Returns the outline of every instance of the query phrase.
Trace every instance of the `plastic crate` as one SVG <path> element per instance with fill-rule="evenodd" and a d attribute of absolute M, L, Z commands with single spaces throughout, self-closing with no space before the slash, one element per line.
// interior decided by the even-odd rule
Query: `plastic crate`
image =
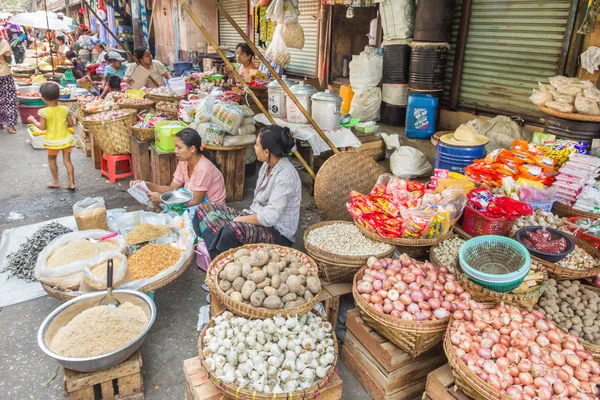
<path fill-rule="evenodd" d="M 462 227 L 465 232 L 472 236 L 493 235 L 508 236 L 516 220 L 517 219 L 497 218 L 491 218 L 484 215 L 467 204 L 464 213 Z"/>
<path fill-rule="evenodd" d="M 537 202 L 524 202 L 530 205 L 533 209 L 533 210 L 540 209 L 547 212 L 551 212 L 553 205 L 554 204 L 556 200 L 555 199 L 551 201 Z"/>

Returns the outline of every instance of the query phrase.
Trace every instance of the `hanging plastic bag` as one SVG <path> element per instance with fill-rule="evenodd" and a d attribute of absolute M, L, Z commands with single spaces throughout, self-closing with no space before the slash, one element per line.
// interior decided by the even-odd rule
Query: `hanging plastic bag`
<path fill-rule="evenodd" d="M 291 23 L 297 21 L 300 14 L 299 9 L 299 0 L 285 0 L 284 7 L 284 21 L 286 24 Z"/>
<path fill-rule="evenodd" d="M 291 60 L 291 56 L 283 38 L 282 32 L 283 26 L 282 24 L 278 24 L 275 29 L 272 41 L 266 51 L 266 55 L 275 63 L 285 69 L 289 64 Z"/>
<path fill-rule="evenodd" d="M 73 206 L 73 213 L 79 231 L 82 231 L 92 229 L 101 229 L 108 230 L 106 209 L 103 197 L 92 198 L 88 197 L 75 203 Z"/>
<path fill-rule="evenodd" d="M 277 22 L 278 24 L 283 22 L 284 18 L 285 8 L 285 0 L 273 0 L 269 6 L 266 12 L 266 16 L 269 20 Z"/>
<path fill-rule="evenodd" d="M 426 158 L 424 154 L 418 150 L 412 147 L 400 145 L 398 134 L 391 135 L 391 134 L 382 133 L 381 135 L 388 149 L 395 150 L 390 159 L 391 170 L 394 175 L 400 178 L 408 178 L 412 179 L 424 176 L 428 176 L 432 173 L 433 168 Z"/>
<path fill-rule="evenodd" d="M 378 121 L 380 117 L 380 111 L 382 95 L 381 89 L 377 86 L 372 88 L 355 94 L 351 101 L 350 112 L 353 118 L 360 118 L 361 122 L 374 121 Z"/>
<path fill-rule="evenodd" d="M 301 49 L 304 47 L 305 39 L 304 32 L 302 27 L 298 21 L 284 23 L 282 30 L 282 35 L 285 43 L 288 48 Z"/>

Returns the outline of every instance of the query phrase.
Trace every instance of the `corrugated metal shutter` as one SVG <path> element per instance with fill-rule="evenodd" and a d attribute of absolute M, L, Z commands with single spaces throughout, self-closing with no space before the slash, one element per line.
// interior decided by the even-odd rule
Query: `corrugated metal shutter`
<path fill-rule="evenodd" d="M 452 34 L 450 42 L 450 48 L 448 54 L 448 59 L 446 68 L 446 72 L 442 99 L 444 104 L 448 104 L 449 100 L 451 87 L 452 83 L 454 64 L 454 60 L 460 24 L 461 9 L 462 5 L 462 0 L 456 0 L 455 5 L 453 17 L 452 28 Z"/>
<path fill-rule="evenodd" d="M 299 10 L 300 12 L 299 21 L 304 31 L 304 36 L 305 40 L 303 49 L 289 49 L 291 57 L 290 63 L 286 69 L 286 73 L 291 73 L 311 77 L 317 77 L 317 68 L 319 37 L 318 38 L 319 28 L 319 20 L 321 4 L 319 0 L 299 0 Z"/>
<path fill-rule="evenodd" d="M 460 89 L 459 105 L 471 108 L 479 108 L 531 116 L 542 115 L 537 107 L 528 100 L 532 89 L 540 82 L 557 73 L 572 6 L 571 0 L 538 1 L 534 0 L 473 0 Z"/>
<path fill-rule="evenodd" d="M 219 46 L 227 46 L 231 51 L 235 53 L 237 44 L 244 41 L 242 38 L 224 16 L 219 13 Z M 247 0 L 220 0 L 219 2 L 225 10 L 240 27 L 245 32 L 247 32 Z"/>

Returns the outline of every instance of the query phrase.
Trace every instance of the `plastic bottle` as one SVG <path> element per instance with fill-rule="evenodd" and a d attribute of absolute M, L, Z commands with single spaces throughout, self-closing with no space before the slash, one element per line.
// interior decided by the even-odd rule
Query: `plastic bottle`
<path fill-rule="evenodd" d="M 343 60 L 343 77 L 348 77 L 349 75 L 349 62 L 348 55 L 344 55 Z"/>

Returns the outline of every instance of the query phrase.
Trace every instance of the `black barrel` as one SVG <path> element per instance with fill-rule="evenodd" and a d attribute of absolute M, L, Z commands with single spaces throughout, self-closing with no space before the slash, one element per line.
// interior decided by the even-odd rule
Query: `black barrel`
<path fill-rule="evenodd" d="M 429 42 L 450 42 L 452 31 L 452 22 L 455 4 L 455 0 L 420 0 L 417 4 L 415 21 L 413 39 L 414 41 Z"/>
<path fill-rule="evenodd" d="M 404 126 L 406 117 L 406 106 L 399 106 L 391 105 L 384 102 L 381 103 L 380 118 L 380 122 L 383 124 L 393 126 Z"/>
<path fill-rule="evenodd" d="M 412 89 L 425 90 L 438 90 L 443 89 L 448 53 L 448 44 L 426 44 L 413 42 L 411 46 L 412 50 L 411 55 L 409 71 L 409 87 Z"/>
<path fill-rule="evenodd" d="M 600 138 L 600 123 L 596 122 L 588 122 L 571 120 L 548 116 L 544 126 L 544 133 L 554 134 L 559 139 L 564 139 L 582 142 L 591 143 L 593 139 Z"/>
<path fill-rule="evenodd" d="M 383 61 L 383 83 L 390 84 L 404 84 L 408 83 L 408 78 L 410 54 L 410 47 L 406 44 L 394 45 L 384 46 Z"/>

